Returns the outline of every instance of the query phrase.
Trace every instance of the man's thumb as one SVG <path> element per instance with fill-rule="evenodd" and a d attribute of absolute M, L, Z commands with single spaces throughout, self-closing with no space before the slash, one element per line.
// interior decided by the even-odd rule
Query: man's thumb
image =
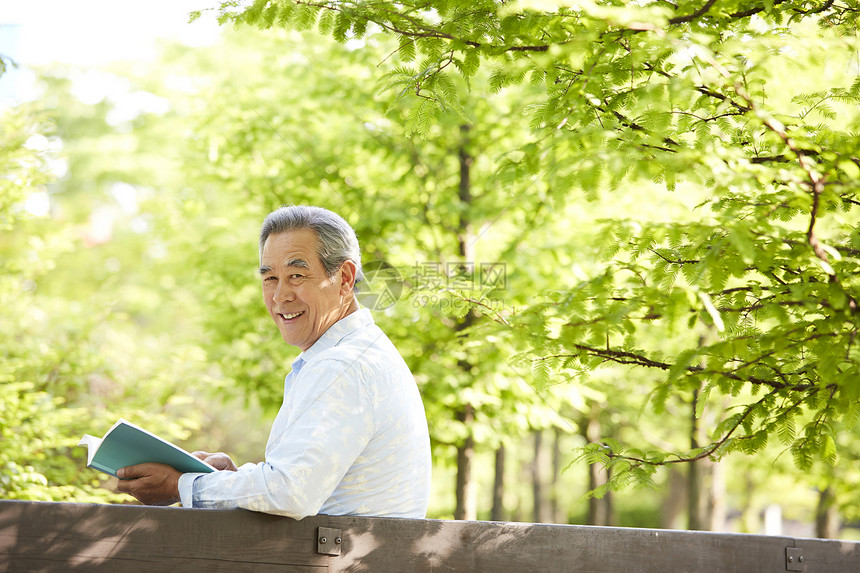
<path fill-rule="evenodd" d="M 129 466 L 127 467 L 119 468 L 116 473 L 118 478 L 123 479 L 127 478 L 131 478 L 135 476 L 135 472 L 133 470 L 134 466 Z"/>

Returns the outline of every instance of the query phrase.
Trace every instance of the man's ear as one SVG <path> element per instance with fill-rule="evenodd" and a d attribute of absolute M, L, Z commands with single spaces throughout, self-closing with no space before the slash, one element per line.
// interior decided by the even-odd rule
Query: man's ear
<path fill-rule="evenodd" d="M 343 296 L 347 296 L 352 293 L 355 285 L 357 268 L 354 262 L 350 260 L 346 260 L 339 269 L 341 274 L 340 285 L 340 294 Z"/>

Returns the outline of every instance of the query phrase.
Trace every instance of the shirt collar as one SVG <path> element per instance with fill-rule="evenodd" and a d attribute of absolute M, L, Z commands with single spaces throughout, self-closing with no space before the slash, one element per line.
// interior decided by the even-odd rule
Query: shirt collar
<path fill-rule="evenodd" d="M 300 360 L 306 363 L 314 360 L 314 358 L 324 351 L 338 345 L 343 338 L 360 328 L 374 324 L 373 318 L 369 309 L 364 308 L 356 311 L 339 320 L 325 331 L 313 345 L 297 357 L 294 364 Z"/>

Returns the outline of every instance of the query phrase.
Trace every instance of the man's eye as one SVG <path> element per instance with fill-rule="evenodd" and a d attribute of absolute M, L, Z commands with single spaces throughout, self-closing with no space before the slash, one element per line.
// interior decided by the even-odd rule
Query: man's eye
<path fill-rule="evenodd" d="M 276 280 L 276 277 L 272 276 L 266 276 L 268 277 L 264 277 L 263 280 L 264 282 L 269 281 Z"/>
<path fill-rule="evenodd" d="M 300 274 L 291 274 L 289 278 L 292 280 L 300 280 L 304 278 L 304 275 Z"/>

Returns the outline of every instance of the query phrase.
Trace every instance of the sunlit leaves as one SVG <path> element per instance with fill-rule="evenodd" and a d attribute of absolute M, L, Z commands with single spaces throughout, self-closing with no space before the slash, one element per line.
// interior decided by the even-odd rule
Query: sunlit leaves
<path fill-rule="evenodd" d="M 175 215 L 173 201 L 152 201 L 156 183 L 169 177 L 169 162 L 161 158 L 157 172 L 146 179 L 153 187 L 140 186 L 140 174 L 146 170 L 148 146 L 158 139 L 156 129 L 148 141 L 124 125 L 117 127 L 106 120 L 112 104 L 106 101 L 89 107 L 70 94 L 68 82 L 49 77 L 51 97 L 37 103 L 4 110 L 0 140 L 0 161 L 6 177 L 0 175 L 0 205 L 8 205 L 0 232 L 0 322 L 0 401 L 4 414 L 0 420 L 2 439 L 0 491 L 5 498 L 77 501 L 122 501 L 128 499 L 105 488 L 99 473 L 85 468 L 85 450 L 75 446 L 82 433 L 102 433 L 121 416 L 139 422 L 170 439 L 180 440 L 200 422 L 199 411 L 189 410 L 189 393 L 212 384 L 210 366 L 200 348 L 187 340 L 194 306 L 177 285 L 178 275 L 164 259 L 163 237 L 152 232 L 152 222 Z M 108 224 L 99 234 L 93 230 L 99 220 Z M 158 145 L 158 156 L 168 155 L 165 145 Z M 119 199 L 126 199 L 125 210 L 118 207 Z M 60 166 L 68 175 L 58 180 Z"/>
<path fill-rule="evenodd" d="M 551 393 L 561 381 L 572 381 L 608 406 L 621 404 L 631 427 L 653 413 L 674 420 L 665 450 L 639 438 L 588 446 L 586 461 L 611 465 L 618 484 L 647 481 L 654 466 L 733 452 L 752 454 L 781 445 L 804 468 L 835 460 L 841 448 L 839 428 L 857 424 L 858 356 L 856 337 L 858 286 L 858 80 L 828 68 L 822 54 L 845 71 L 857 46 L 841 36 L 858 17 L 835 2 L 808 14 L 792 3 L 719 2 L 702 9 L 702 3 L 680 2 L 674 7 L 596 2 L 578 11 L 521 9 L 497 2 L 261 2 L 222 5 L 222 20 L 271 28 L 315 29 L 345 45 L 336 56 L 310 41 L 302 60 L 285 62 L 286 43 L 257 46 L 265 58 L 235 44 L 207 66 L 217 72 L 205 111 L 194 117 L 189 155 L 209 159 L 187 171 L 196 187 L 233 193 L 227 208 L 197 197 L 185 207 L 201 219 L 218 210 L 247 221 L 280 203 L 324 198 L 351 217 L 379 256 L 440 259 L 455 252 L 460 222 L 468 220 L 492 235 L 491 256 L 504 256 L 514 278 L 498 330 L 454 328 L 488 294 L 461 292 L 456 310 L 421 307 L 420 329 L 392 321 L 430 398 L 432 414 L 442 416 L 469 400 L 481 403 L 484 427 L 493 427 L 492 415 L 531 420 L 511 404 L 524 396 L 510 379 L 529 380 L 539 392 Z M 274 400 L 278 393 L 265 380 L 279 369 L 256 332 L 265 318 L 253 314 L 253 294 L 245 290 L 236 247 L 205 239 L 223 258 L 195 266 L 214 343 L 238 382 Z M 455 196 L 458 153 L 475 150 L 475 200 L 467 206 Z M 678 437 L 689 421 L 676 415 L 682 406 L 708 425 L 709 444 L 688 451 Z M 556 223 L 596 199 L 604 200 L 606 222 L 585 217 L 568 227 Z M 692 206 L 680 214 L 663 207 L 681 196 Z M 471 124 L 476 141 L 468 150 L 459 126 Z M 516 354 L 513 377 L 501 375 L 506 357 Z M 457 441 L 467 429 L 459 427 L 438 439 Z M 234 314 L 255 317 L 238 326 L 226 326 Z M 496 352 L 480 352 L 491 335 Z M 394 37 L 386 49 L 376 41 Z"/>
<path fill-rule="evenodd" d="M 818 423 L 799 436 L 794 429 L 797 404 L 803 403 L 829 417 L 822 388 L 837 389 L 858 367 L 843 351 L 854 337 L 852 279 L 858 261 L 844 258 L 850 224 L 837 229 L 828 243 L 840 244 L 826 258 L 808 248 L 814 221 L 847 206 L 845 200 L 857 193 L 849 178 L 841 177 L 814 196 L 808 187 L 819 172 L 853 174 L 856 162 L 825 153 L 825 146 L 841 147 L 847 136 L 829 125 L 838 115 L 832 105 L 857 103 L 843 87 L 793 96 L 794 109 L 772 94 L 769 73 L 774 51 L 793 42 L 788 28 L 760 34 L 760 44 L 718 39 L 718 35 L 684 36 L 682 27 L 670 28 L 668 37 L 628 32 L 629 14 L 608 11 L 610 27 L 590 20 L 594 13 L 568 14 L 500 14 L 496 35 L 461 18 L 456 26 L 423 22 L 426 37 L 438 40 L 435 49 L 429 41 L 412 43 L 413 26 L 387 28 L 399 36 L 407 59 L 415 58 L 415 47 L 437 59 L 448 44 L 454 52 L 480 47 L 491 71 L 488 87 L 496 91 L 544 79 L 547 96 L 528 107 L 533 130 L 561 129 L 566 137 L 551 140 L 552 155 L 530 150 L 504 166 L 513 173 L 552 175 L 562 189 L 600 187 L 602 182 L 651 180 L 676 193 L 681 184 L 705 184 L 713 191 L 697 221 L 640 225 L 608 224 L 596 238 L 609 270 L 573 288 L 551 305 L 532 308 L 548 317 L 539 328 L 530 312 L 519 317 L 534 346 L 533 376 L 539 388 L 550 378 L 546 365 L 581 373 L 616 363 L 665 373 L 650 399 L 659 411 L 672 396 L 704 384 L 709 390 L 696 405 L 697 418 L 706 414 L 712 390 L 736 400 L 758 399 L 715 425 L 714 456 L 735 449 L 750 454 L 765 448 L 771 431 L 792 448 L 800 465 L 808 466 L 807 454 L 823 440 L 823 460 L 832 462 L 834 447 Z M 701 31 L 700 18 L 737 36 L 750 32 L 752 13 L 781 25 L 785 14 L 774 5 L 744 13 L 727 5 L 697 13 L 684 5 L 671 23 Z M 445 96 L 415 101 L 409 120 L 416 133 L 427 133 L 428 101 L 445 106 Z M 428 75 L 399 72 L 418 98 L 437 72 L 427 65 Z M 563 145 L 571 151 L 571 178 L 557 165 Z M 585 41 L 572 47 L 569 31 L 577 27 Z M 672 342 L 651 338 L 656 331 L 674 335 Z M 653 25 L 665 28 L 664 15 L 651 14 Z M 631 467 L 663 463 L 643 457 Z M 459 72 L 469 77 L 474 67 L 458 64 Z M 780 402 L 773 401 L 774 391 L 787 392 Z M 377 16 L 368 8 L 363 15 L 371 20 Z M 807 123 L 815 115 L 824 123 Z"/>

